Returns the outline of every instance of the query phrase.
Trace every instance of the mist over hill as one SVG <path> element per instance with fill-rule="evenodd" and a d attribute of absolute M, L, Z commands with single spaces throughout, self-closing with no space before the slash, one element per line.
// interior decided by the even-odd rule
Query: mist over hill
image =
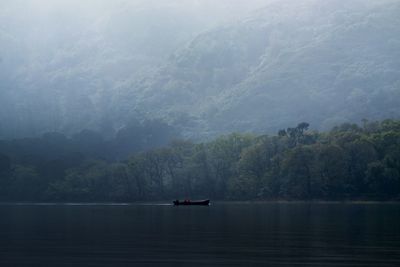
<path fill-rule="evenodd" d="M 143 100 L 161 106 L 161 115 L 167 111 L 173 114 L 190 114 L 196 122 L 200 133 L 204 128 L 212 135 L 216 133 L 236 131 L 274 131 L 299 121 L 309 121 L 315 127 L 325 129 L 342 122 L 359 121 L 363 118 L 375 119 L 398 116 L 400 104 L 399 80 L 400 60 L 399 47 L 400 3 L 391 1 L 369 4 L 364 1 L 299 1 L 295 3 L 288 1 L 272 4 L 254 13 L 251 17 L 234 24 L 217 28 L 200 35 L 173 56 L 167 65 L 147 84 L 133 86 L 146 94 Z"/>
<path fill-rule="evenodd" d="M 400 111 L 400 2 L 395 0 L 373 1 L 308 0 L 298 1 L 233 1 L 112 1 L 58 1 L 2 1 L 0 7 L 0 138 L 14 138 L 39 135 L 44 132 L 55 131 L 70 135 L 85 129 L 95 130 L 106 136 L 111 136 L 134 121 L 160 119 L 174 127 L 185 137 L 202 139 L 233 131 L 250 132 L 274 132 L 302 121 L 310 122 L 313 128 L 326 129 L 343 122 L 358 122 L 364 118 L 370 119 L 399 118 Z"/>

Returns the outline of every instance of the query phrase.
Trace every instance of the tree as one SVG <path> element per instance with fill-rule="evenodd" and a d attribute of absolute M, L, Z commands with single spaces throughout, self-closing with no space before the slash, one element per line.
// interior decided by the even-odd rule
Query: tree
<path fill-rule="evenodd" d="M 297 146 L 299 144 L 311 144 L 313 140 L 309 138 L 306 138 L 305 132 L 308 130 L 309 124 L 310 123 L 304 122 L 297 124 L 297 127 L 293 128 L 287 128 L 286 132 L 289 137 L 291 147 Z M 284 134 L 283 132 L 280 134 Z"/>
<path fill-rule="evenodd" d="M 15 165 L 12 171 L 10 184 L 8 190 L 8 195 L 11 200 L 26 201 L 35 201 L 40 200 L 42 196 L 40 190 L 41 187 L 40 178 L 35 168 L 27 166 Z"/>
<path fill-rule="evenodd" d="M 287 133 L 285 129 L 282 129 L 278 131 L 278 136 L 281 137 L 287 136 Z"/>
<path fill-rule="evenodd" d="M 330 144 L 325 145 L 317 147 L 315 165 L 314 163 L 316 175 L 314 182 L 315 184 L 315 189 L 313 195 L 316 197 L 322 198 L 327 197 L 331 199 L 333 198 L 336 199 L 344 197 L 346 186 L 346 181 L 348 181 L 346 170 L 347 167 L 345 159 L 345 153 L 342 148 L 336 145 Z"/>
<path fill-rule="evenodd" d="M 2 174 L 9 173 L 11 169 L 11 161 L 9 157 L 3 154 L 0 154 L 0 174 Z"/>
<path fill-rule="evenodd" d="M 347 193 L 354 196 L 363 196 L 366 192 L 367 188 L 365 178 L 366 171 L 369 163 L 376 161 L 378 155 L 373 144 L 368 141 L 364 140 L 357 140 L 344 145 L 345 155 L 348 169 L 347 170 L 349 180 L 345 183 L 348 184 Z"/>
<path fill-rule="evenodd" d="M 393 197 L 400 193 L 399 190 L 399 181 L 400 183 L 399 176 L 400 178 L 399 172 L 395 169 L 385 166 L 385 164 L 379 161 L 368 164 L 368 168 L 366 174 L 366 178 L 368 186 L 369 192 L 372 196 L 387 199 Z"/>
<path fill-rule="evenodd" d="M 227 136 L 223 136 L 217 139 L 209 144 L 210 162 L 215 181 L 215 192 L 218 197 L 224 199 L 226 196 L 229 180 L 234 177 L 237 173 L 237 163 L 239 160 L 242 152 L 245 148 L 250 146 L 254 140 L 254 136 L 248 135 L 232 134 Z"/>
<path fill-rule="evenodd" d="M 11 161 L 9 157 L 3 154 L 0 154 L 0 199 L 3 198 L 5 198 L 7 193 L 8 193 L 8 188 L 10 184 L 11 166 Z"/>
<path fill-rule="evenodd" d="M 284 195 L 290 198 L 303 199 L 308 199 L 312 198 L 313 184 L 312 178 L 314 173 L 313 166 L 314 159 L 315 153 L 312 146 L 301 146 L 295 148 L 292 150 L 287 152 L 282 168 L 283 175 L 285 180 L 284 185 Z"/>

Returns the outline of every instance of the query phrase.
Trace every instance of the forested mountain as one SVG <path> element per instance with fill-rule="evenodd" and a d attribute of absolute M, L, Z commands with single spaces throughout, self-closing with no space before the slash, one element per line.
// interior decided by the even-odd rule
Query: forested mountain
<path fill-rule="evenodd" d="M 371 1 L 312 0 L 298 1 L 234 1 L 178 1 L 89 1 L 2 1 L 0 7 L 0 138 L 36 136 L 48 131 L 56 131 L 71 135 L 85 129 L 97 130 L 110 139 L 120 130 L 133 122 L 160 119 L 174 127 L 186 137 L 202 139 L 233 131 L 273 132 L 301 121 L 308 121 L 317 128 L 328 129 L 333 125 L 344 122 L 358 122 L 363 118 L 375 119 L 396 118 L 400 113 L 400 2 L 395 0 Z"/>
<path fill-rule="evenodd" d="M 215 199 L 398 199 L 400 195 L 399 157 L 400 75 L 400 1 L 394 0 L 306 0 L 300 1 L 282 0 L 232 1 L 228 0 L 118 1 L 95 0 L 81 1 L 17 0 L 0 2 L 0 201 L 127 201 L 163 199 L 181 197 L 211 197 Z M 315 131 L 308 130 L 309 122 Z"/>
<path fill-rule="evenodd" d="M 137 83 L 132 87 L 146 93 L 139 102 L 146 103 L 143 108 L 157 106 L 163 107 L 152 112 L 163 114 L 168 110 L 170 118 L 180 113 L 189 122 L 196 120 L 200 134 L 211 134 L 235 131 L 272 131 L 304 119 L 319 128 L 326 129 L 339 122 L 358 121 L 365 117 L 374 119 L 399 116 L 400 112 L 400 1 L 333 1 L 281 1 L 268 5 L 245 20 L 209 31 L 198 36 L 185 47 L 173 55 L 166 66 L 146 83 Z"/>
<path fill-rule="evenodd" d="M 198 33 L 236 15 L 239 10 L 226 8 L 229 1 L 220 1 L 216 5 L 209 1 L 203 1 L 201 5 L 188 1 L 102 1 L 56 1 L 36 0 L 20 1 L 1 1 L 0 6 L 0 138 L 35 136 L 47 131 L 60 131 L 70 135 L 86 128 L 101 131 L 104 135 L 109 135 L 134 120 L 143 120 L 145 116 L 138 109 L 133 101 L 136 96 L 129 100 L 129 110 L 127 114 L 116 113 L 116 109 L 122 104 L 117 96 L 118 88 L 131 81 L 149 77 L 153 72 L 175 49 L 184 44 Z M 214 8 L 208 13 L 210 4 Z"/>

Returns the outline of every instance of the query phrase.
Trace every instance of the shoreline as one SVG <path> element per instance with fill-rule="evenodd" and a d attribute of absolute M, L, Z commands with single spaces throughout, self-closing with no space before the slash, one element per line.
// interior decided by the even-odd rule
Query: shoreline
<path fill-rule="evenodd" d="M 306 200 L 258 200 L 236 201 L 228 201 L 224 200 L 218 201 L 211 201 L 211 205 L 219 204 L 228 205 L 232 204 L 241 205 L 277 204 L 358 204 L 362 205 L 381 204 L 400 204 L 400 200 L 386 200 L 382 201 L 370 200 Z M 0 202 L 0 206 L 173 206 L 172 201 L 150 201 L 142 202 L 144 201 L 132 202 L 65 202 L 18 202 L 12 201 L 10 202 Z"/>

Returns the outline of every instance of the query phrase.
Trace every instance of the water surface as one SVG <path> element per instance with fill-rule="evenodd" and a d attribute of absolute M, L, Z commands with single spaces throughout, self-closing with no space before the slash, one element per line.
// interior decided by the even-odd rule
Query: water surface
<path fill-rule="evenodd" d="M 392 203 L 232 203 L 216 203 L 208 207 L 190 207 L 153 204 L 127 204 L 123 205 L 79 204 L 60 205 L 5 204 L 0 205 L 0 266 L 214 266 L 218 265 L 229 266 L 400 266 L 400 204 Z"/>

